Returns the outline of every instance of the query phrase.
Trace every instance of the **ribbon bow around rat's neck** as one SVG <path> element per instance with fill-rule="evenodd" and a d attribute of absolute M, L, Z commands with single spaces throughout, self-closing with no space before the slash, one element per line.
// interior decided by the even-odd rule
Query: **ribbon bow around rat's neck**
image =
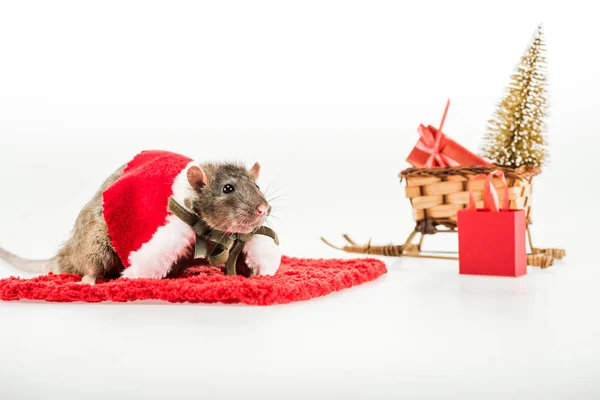
<path fill-rule="evenodd" d="M 431 154 L 425 164 L 425 168 L 438 167 L 457 166 L 461 165 L 457 161 L 441 153 L 443 146 L 441 142 L 443 137 L 442 129 L 447 115 L 450 103 L 449 98 L 438 130 L 431 125 L 426 127 L 422 125 L 419 126 L 418 131 L 420 139 L 416 147 L 425 152 Z"/>
<path fill-rule="evenodd" d="M 249 241 L 254 234 L 261 234 L 272 238 L 277 245 L 279 245 L 279 240 L 277 234 L 271 229 L 265 226 L 261 226 L 246 234 L 235 233 L 231 234 L 210 228 L 198 215 L 189 211 L 181 205 L 171 196 L 168 205 L 169 211 L 192 228 L 196 235 L 194 259 L 202 258 L 206 258 L 211 266 L 216 266 L 225 264 L 225 271 L 226 275 L 236 275 L 236 261 L 243 248 L 244 244 Z M 209 243 L 215 247 L 208 253 L 208 247 Z"/>

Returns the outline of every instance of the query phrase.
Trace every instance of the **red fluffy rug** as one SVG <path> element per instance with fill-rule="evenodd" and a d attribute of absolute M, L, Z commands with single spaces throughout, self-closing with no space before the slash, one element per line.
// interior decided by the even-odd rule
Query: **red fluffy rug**
<path fill-rule="evenodd" d="M 162 280 L 148 279 L 136 279 L 132 280 L 123 278 L 98 283 L 94 286 L 78 284 L 81 278 L 75 275 L 46 275 L 30 279 L 10 278 L 0 280 L 0 300 L 11 301 L 24 299 L 57 302 L 126 302 L 140 300 L 159 300 L 176 303 L 186 302 L 193 303 L 241 303 L 253 305 L 265 305 L 280 304 L 311 299 L 373 280 L 387 272 L 384 262 L 369 258 L 332 260 L 314 259 L 303 259 L 283 257 L 281 267 L 275 276 L 247 278 L 239 276 L 225 277 L 220 269 L 208 267 L 195 267 L 187 271 L 182 277 Z"/>

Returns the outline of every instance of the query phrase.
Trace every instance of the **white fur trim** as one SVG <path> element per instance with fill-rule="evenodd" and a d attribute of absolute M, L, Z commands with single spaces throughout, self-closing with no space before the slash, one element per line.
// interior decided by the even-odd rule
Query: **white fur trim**
<path fill-rule="evenodd" d="M 160 279 L 165 277 L 170 271 L 173 265 L 182 257 L 192 244 L 195 237 L 192 228 L 173 215 L 168 215 L 166 225 L 159 227 L 153 236 L 148 242 L 144 243 L 140 249 L 130 254 L 129 259 L 130 266 L 123 271 L 122 276 L 129 278 L 153 278 Z"/>
<path fill-rule="evenodd" d="M 267 236 L 258 234 L 253 236 L 244 247 L 245 260 L 248 266 L 254 271 L 257 276 L 270 275 L 274 275 L 279 268 L 281 261 L 281 252 L 279 246 L 276 245 L 273 239 Z"/>
<path fill-rule="evenodd" d="M 158 228 L 153 237 L 138 250 L 130 254 L 129 259 L 130 266 L 123 271 L 122 276 L 129 278 L 164 278 L 170 271 L 172 267 L 186 252 L 194 244 L 195 234 L 192 228 L 173 215 L 169 214 L 165 225 Z M 173 183 L 173 196 L 178 203 L 185 207 L 184 201 L 191 193 L 192 189 L 187 179 L 187 171 L 191 165 L 199 165 L 194 162 L 190 162 L 183 171 L 178 174 Z"/>

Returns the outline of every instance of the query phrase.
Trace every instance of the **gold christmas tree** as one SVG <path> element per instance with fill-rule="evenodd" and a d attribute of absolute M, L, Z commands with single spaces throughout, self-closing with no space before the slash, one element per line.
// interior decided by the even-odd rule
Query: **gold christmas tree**
<path fill-rule="evenodd" d="M 498 104 L 494 115 L 488 122 L 482 153 L 493 163 L 500 166 L 516 168 L 522 166 L 532 166 L 541 167 L 547 158 L 547 143 L 545 137 L 546 128 L 544 121 L 547 114 L 547 86 L 546 51 L 542 25 L 539 25 L 531 43 L 513 74 L 505 96 Z"/>

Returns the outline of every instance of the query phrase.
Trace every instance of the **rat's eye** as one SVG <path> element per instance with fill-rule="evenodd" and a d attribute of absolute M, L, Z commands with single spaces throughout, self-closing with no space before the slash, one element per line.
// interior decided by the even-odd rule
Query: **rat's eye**
<path fill-rule="evenodd" d="M 231 193 L 235 190 L 234 186 L 230 184 L 226 184 L 223 188 L 223 192 L 227 194 L 230 193 Z"/>
<path fill-rule="evenodd" d="M 259 185 L 256 184 L 257 189 L 260 190 L 260 189 Z"/>

